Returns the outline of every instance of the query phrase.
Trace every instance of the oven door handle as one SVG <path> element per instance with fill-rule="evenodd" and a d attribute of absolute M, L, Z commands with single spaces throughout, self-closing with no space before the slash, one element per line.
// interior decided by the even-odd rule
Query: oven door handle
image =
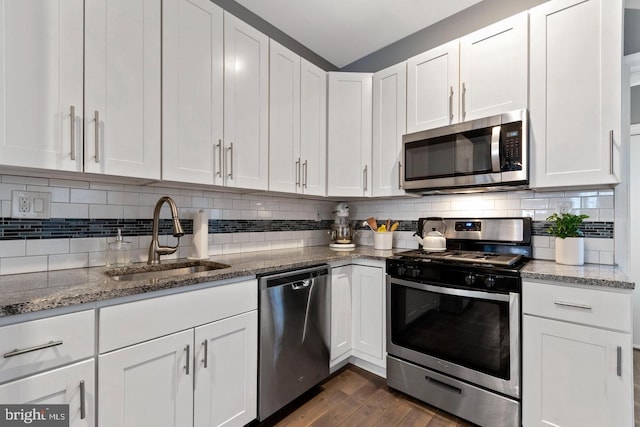
<path fill-rule="evenodd" d="M 442 294 L 464 297 L 488 300 L 497 301 L 510 302 L 510 294 L 504 294 L 491 292 L 475 291 L 453 288 L 449 288 L 438 285 L 431 285 L 399 279 L 391 277 L 391 285 L 399 285 L 425 291 Z"/>
<path fill-rule="evenodd" d="M 500 142 L 501 126 L 495 126 L 492 128 L 491 143 L 491 150 L 492 172 L 501 172 L 500 159 Z"/>

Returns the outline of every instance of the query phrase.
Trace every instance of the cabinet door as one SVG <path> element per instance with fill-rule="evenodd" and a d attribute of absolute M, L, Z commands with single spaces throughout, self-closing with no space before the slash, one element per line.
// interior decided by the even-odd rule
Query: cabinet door
<path fill-rule="evenodd" d="M 46 372 L 8 383 L 0 386 L 0 403 L 5 404 L 69 404 L 69 427 L 87 427 L 95 425 L 95 364 L 93 359 Z"/>
<path fill-rule="evenodd" d="M 247 313 L 232 317 L 200 327 L 195 329 L 195 340 L 197 351 L 195 355 L 195 382 L 194 427 L 229 426 L 242 426 L 257 418 L 257 358 L 258 352 L 257 311 L 252 311 Z"/>
<path fill-rule="evenodd" d="M 344 266 L 332 269 L 331 280 L 331 358 L 332 364 L 341 359 L 351 351 L 352 343 L 352 330 L 351 326 L 352 320 L 352 291 L 351 282 L 352 266 Z"/>
<path fill-rule="evenodd" d="M 622 24 L 623 10 L 621 0 L 559 0 L 543 4 L 531 10 L 530 19 L 531 24 L 530 109 L 532 164 L 531 186 L 537 188 L 604 185 L 619 183 L 619 149 L 621 138 L 621 98 Z"/>
<path fill-rule="evenodd" d="M 372 74 L 366 73 L 348 73 L 330 72 L 329 77 L 328 140 L 328 168 L 331 172 L 328 176 L 328 195 L 341 197 L 358 196 L 369 196 L 371 189 L 370 183 L 371 179 L 372 105 Z"/>
<path fill-rule="evenodd" d="M 163 54 L 162 101 L 163 110 L 162 127 L 162 179 L 204 184 L 222 184 L 222 178 L 223 98 L 223 10 L 209 0 L 163 0 L 162 50 Z"/>
<path fill-rule="evenodd" d="M 386 366 L 385 353 L 385 317 L 383 268 L 356 265 L 352 265 L 352 285 L 353 347 L 354 351 L 360 352 L 373 357 L 376 363 Z"/>
<path fill-rule="evenodd" d="M 85 133 L 85 172 L 155 179 L 160 179 L 161 126 L 161 2 L 154 0 L 93 0 L 85 2 Z"/>
<path fill-rule="evenodd" d="M 631 335 L 531 316 L 523 316 L 523 427 L 544 426 L 580 427 L 585 426 L 633 426 L 633 377 Z"/>
<path fill-rule="evenodd" d="M 269 109 L 268 93 L 269 51 L 269 39 L 270 38 L 225 11 L 224 16 L 225 73 L 224 82 L 224 117 L 226 176 L 226 186 L 264 190 L 268 190 L 268 149 L 269 123 L 268 119 Z"/>
<path fill-rule="evenodd" d="M 528 13 L 524 12 L 468 35 L 460 39 L 460 97 L 461 121 L 471 120 L 514 110 L 527 108 L 528 76 Z"/>
<path fill-rule="evenodd" d="M 48 1 L 26 0 L 17 1 L 1 0 L 0 5 L 0 25 L 2 29 L 0 44 L 0 164 L 4 165 L 77 171 L 82 171 L 83 63 L 83 0 L 52 0 Z"/>
<path fill-rule="evenodd" d="M 300 143 L 300 57 L 273 40 L 270 40 L 270 71 L 269 78 L 270 84 L 269 109 L 269 190 L 295 193 L 302 191 L 301 172 Z"/>
<path fill-rule="evenodd" d="M 135 426 L 180 427 L 193 425 L 193 329 L 177 333 L 118 350 L 99 356 L 98 369 L 100 405 L 98 420 L 99 425 L 114 427 Z"/>
<path fill-rule="evenodd" d="M 405 194 L 401 187 L 402 159 L 402 137 L 406 132 L 406 63 L 404 62 L 373 74 L 373 145 L 372 196 L 390 196 Z"/>
<path fill-rule="evenodd" d="M 456 40 L 418 55 L 407 60 L 407 133 L 448 125 L 459 121 L 458 111 L 459 63 L 459 42 Z"/>
<path fill-rule="evenodd" d="M 300 154 L 302 161 L 302 193 L 321 196 L 326 196 L 326 182 L 327 178 L 326 159 L 327 144 L 326 133 L 327 109 L 327 73 L 301 57 L 301 82 L 300 143 Z"/>

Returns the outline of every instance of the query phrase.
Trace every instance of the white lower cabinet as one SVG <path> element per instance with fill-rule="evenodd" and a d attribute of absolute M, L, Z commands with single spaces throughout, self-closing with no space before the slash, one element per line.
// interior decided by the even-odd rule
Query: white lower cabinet
<path fill-rule="evenodd" d="M 386 369 L 385 306 L 384 262 L 366 262 L 366 264 L 358 264 L 336 267 L 332 269 L 332 284 L 331 301 L 332 306 L 331 321 L 331 367 L 335 367 L 346 360 L 373 372 L 384 376 Z"/>
<path fill-rule="evenodd" d="M 257 311 L 244 314 L 128 347 L 100 356 L 99 365 L 100 425 L 117 427 L 122 426 L 176 427 L 189 426 L 242 426 L 255 418 L 257 401 Z"/>
<path fill-rule="evenodd" d="M 98 369 L 100 405 L 99 416 L 99 425 L 116 427 L 123 426 L 191 426 L 193 421 L 193 364 L 190 357 L 193 350 L 193 330 L 188 330 L 128 347 L 100 356 Z"/>
<path fill-rule="evenodd" d="M 198 290 L 106 307 L 100 310 L 100 336 L 98 366 L 99 426 L 178 427 L 242 426 L 257 418 L 257 281 L 252 279 Z M 127 329 L 126 324 L 137 326 Z"/>
<path fill-rule="evenodd" d="M 233 426 L 242 426 L 256 418 L 257 398 L 257 386 L 258 322 L 257 310 L 202 326 L 195 329 L 194 423 L 194 427 Z"/>
<path fill-rule="evenodd" d="M 633 365 L 631 330 L 631 302 L 629 293 L 564 286 L 560 283 L 523 282 L 523 427 L 546 426 L 576 427 L 581 426 L 633 426 Z"/>
<path fill-rule="evenodd" d="M 5 404 L 69 404 L 69 427 L 90 427 L 95 425 L 95 365 L 94 358 L 65 367 L 52 370 L 0 385 L 0 403 Z"/>

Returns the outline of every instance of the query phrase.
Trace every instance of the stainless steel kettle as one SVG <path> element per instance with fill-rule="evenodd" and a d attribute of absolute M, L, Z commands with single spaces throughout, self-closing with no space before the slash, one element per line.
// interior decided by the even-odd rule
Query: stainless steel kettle
<path fill-rule="evenodd" d="M 446 239 L 444 235 L 447 228 L 446 224 L 442 218 L 427 218 L 423 224 L 422 237 L 416 232 L 414 235 L 419 244 L 422 245 L 424 250 L 429 251 L 442 251 L 446 250 Z M 428 227 L 427 224 L 432 221 L 436 221 L 438 222 L 437 226 L 443 228 L 442 232 L 438 231 L 436 227 Z"/>

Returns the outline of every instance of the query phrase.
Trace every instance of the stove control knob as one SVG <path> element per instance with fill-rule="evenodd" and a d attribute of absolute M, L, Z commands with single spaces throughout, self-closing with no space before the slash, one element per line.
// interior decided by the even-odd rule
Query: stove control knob
<path fill-rule="evenodd" d="M 494 276 L 489 276 L 485 278 L 484 282 L 485 286 L 489 289 L 491 289 L 495 287 L 495 283 L 496 281 Z"/>
<path fill-rule="evenodd" d="M 465 283 L 468 285 L 473 285 L 475 282 L 476 277 L 474 274 L 470 273 L 465 278 Z"/>

